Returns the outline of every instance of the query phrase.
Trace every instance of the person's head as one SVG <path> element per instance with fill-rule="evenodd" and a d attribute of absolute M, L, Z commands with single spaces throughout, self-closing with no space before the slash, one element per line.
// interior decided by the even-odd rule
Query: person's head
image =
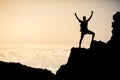
<path fill-rule="evenodd" d="M 83 20 L 85 21 L 86 20 L 86 16 L 83 16 Z"/>

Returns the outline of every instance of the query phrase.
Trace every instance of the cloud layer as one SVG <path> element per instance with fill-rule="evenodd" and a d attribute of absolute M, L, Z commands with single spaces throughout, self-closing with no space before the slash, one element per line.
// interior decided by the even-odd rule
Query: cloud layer
<path fill-rule="evenodd" d="M 40 68 L 44 68 L 45 70 L 45 68 L 50 70 L 54 73 L 56 73 L 57 70 L 61 65 L 66 63 L 70 52 L 69 49 L 64 49 L 56 48 L 58 49 L 50 48 L 21 48 L 17 47 L 19 48 L 0 48 L 0 59 L 1 61 L 12 62 L 19 62 L 26 65 L 33 67 Z"/>

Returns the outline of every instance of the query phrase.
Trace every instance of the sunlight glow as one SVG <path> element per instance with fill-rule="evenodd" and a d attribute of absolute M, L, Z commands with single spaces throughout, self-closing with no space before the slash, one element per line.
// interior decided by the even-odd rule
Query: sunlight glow
<path fill-rule="evenodd" d="M 80 26 L 79 28 L 79 23 L 76 19 L 74 15 L 75 11 L 76 12 L 81 20 L 84 15 L 88 18 L 92 9 L 94 12 L 93 16 L 90 22 L 89 23 L 89 29 L 95 32 L 96 33 L 95 40 L 101 40 L 105 42 L 107 42 L 110 38 L 112 34 L 111 33 L 112 28 L 111 27 L 112 16 L 116 11 L 120 10 L 120 8 L 115 4 L 119 4 L 117 2 L 113 1 L 99 1 L 101 2 L 96 1 L 92 2 L 85 0 L 86 1 L 80 0 L 81 1 L 74 0 L 76 1 L 71 0 L 70 2 L 65 1 L 53 1 L 55 0 L 48 1 L 44 0 L 46 1 L 40 0 L 41 1 L 35 0 L 29 0 L 31 1 L 25 0 L 1 0 L 0 10 L 0 23 L 0 43 L 14 43 L 18 44 L 27 43 L 33 44 L 34 43 L 53 43 L 57 44 L 59 43 L 78 44 L 79 41 L 76 39 L 79 39 L 79 33 Z"/>

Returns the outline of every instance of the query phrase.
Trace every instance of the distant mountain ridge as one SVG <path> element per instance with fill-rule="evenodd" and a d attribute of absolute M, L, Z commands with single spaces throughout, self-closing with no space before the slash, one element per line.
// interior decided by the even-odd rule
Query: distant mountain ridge
<path fill-rule="evenodd" d="M 9 62 L 11 63 L 5 62 L 0 61 L 0 79 L 3 80 L 1 79 L 5 80 L 9 79 L 10 80 L 20 80 L 18 79 L 22 80 L 26 79 L 35 80 L 53 80 L 54 78 L 54 74 L 50 71 L 49 71 L 46 69 L 42 69 L 29 67 L 25 65 L 19 64 L 21 63 L 17 63 Z"/>

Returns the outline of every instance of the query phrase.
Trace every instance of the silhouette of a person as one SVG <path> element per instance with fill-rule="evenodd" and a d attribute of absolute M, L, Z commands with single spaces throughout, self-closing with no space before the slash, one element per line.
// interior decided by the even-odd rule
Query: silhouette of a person
<path fill-rule="evenodd" d="M 92 41 L 93 41 L 95 34 L 95 33 L 89 30 L 88 29 L 88 21 L 92 18 L 93 12 L 92 10 L 91 13 L 90 17 L 86 20 L 86 16 L 83 16 L 83 20 L 80 20 L 75 12 L 75 15 L 77 19 L 81 24 L 80 23 L 81 31 L 80 29 L 81 33 L 81 36 L 79 44 L 79 49 L 81 47 L 81 43 L 83 39 L 84 35 L 89 34 L 93 35 L 92 36 Z"/>

